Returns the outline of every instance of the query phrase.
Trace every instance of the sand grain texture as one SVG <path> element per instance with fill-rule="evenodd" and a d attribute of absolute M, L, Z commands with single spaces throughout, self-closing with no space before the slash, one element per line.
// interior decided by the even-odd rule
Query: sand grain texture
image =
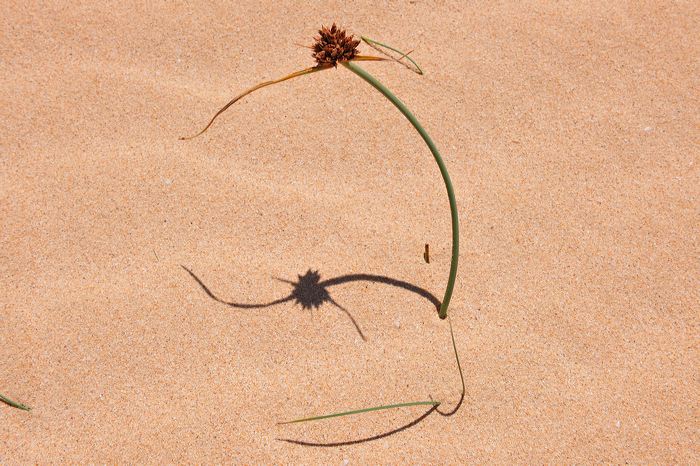
<path fill-rule="evenodd" d="M 30 414 L 0 405 L 0 462 L 268 462 L 314 463 L 613 462 L 698 463 L 698 326 L 699 230 L 698 7 L 696 2 L 478 2 L 417 0 L 413 2 L 223 2 L 193 5 L 175 2 L 5 3 L 0 10 L 0 392 L 34 407 Z M 311 268 L 327 279 L 348 274 L 375 274 L 409 282 L 441 298 L 449 269 L 449 212 L 442 180 L 429 152 L 398 110 L 346 69 L 326 71 L 262 90 L 236 104 L 199 139 L 177 141 L 201 128 L 217 108 L 248 86 L 312 65 L 310 51 L 293 44 L 309 43 L 318 26 L 334 22 L 413 53 L 427 74 L 418 76 L 395 64 L 363 64 L 409 105 L 441 148 L 456 188 L 461 218 L 461 265 L 450 311 L 468 380 L 465 404 L 453 418 L 431 416 L 412 428 L 374 442 L 336 448 L 307 448 L 276 441 L 277 436 L 330 443 L 381 433 L 420 417 L 421 408 L 279 428 L 275 421 L 336 410 L 434 397 L 452 405 L 460 393 L 446 326 L 426 299 L 399 287 L 361 280 L 329 288 L 332 298 L 352 313 L 368 339 L 363 342 L 346 316 L 328 303 L 312 311 L 291 302 L 260 309 L 236 310 L 211 300 L 179 265 L 190 267 L 223 300 L 261 304 L 288 295 L 291 286 L 272 277 L 294 280 Z M 431 264 L 423 262 L 423 244 L 430 243 Z"/>

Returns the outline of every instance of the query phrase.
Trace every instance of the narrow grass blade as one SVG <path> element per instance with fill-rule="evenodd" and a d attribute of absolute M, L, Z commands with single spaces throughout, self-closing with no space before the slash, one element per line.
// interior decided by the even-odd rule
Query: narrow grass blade
<path fill-rule="evenodd" d="M 427 405 L 435 407 L 440 405 L 440 402 L 434 401 L 422 401 L 418 402 L 411 402 L 380 406 L 355 410 L 336 413 L 312 417 L 277 423 L 281 425 L 313 421 L 336 417 L 346 416 L 351 415 L 374 411 L 385 410 L 405 407 Z"/>
<path fill-rule="evenodd" d="M 405 66 L 412 71 L 422 76 L 423 72 L 419 66 L 412 58 L 408 56 L 411 52 L 411 51 L 405 53 L 395 48 L 361 35 L 362 40 L 371 47 L 393 60 L 398 62 Z M 401 55 L 397 57 L 387 52 L 386 49 L 387 49 Z M 406 63 L 403 59 L 409 60 L 410 64 Z"/>
<path fill-rule="evenodd" d="M 463 370 L 460 361 L 456 345 L 451 319 L 447 320 L 449 322 L 451 337 L 452 344 L 460 376 L 462 388 L 462 393 L 464 394 L 466 390 L 465 387 L 465 383 L 464 379 Z"/>
<path fill-rule="evenodd" d="M 31 410 L 31 408 L 21 403 L 12 400 L 0 394 L 0 401 L 1 401 L 11 406 L 22 410 L 29 411 Z"/>
<path fill-rule="evenodd" d="M 267 86 L 283 82 L 297 77 L 331 68 L 333 65 L 319 65 L 313 67 L 298 71 L 290 74 L 279 79 L 263 82 L 247 90 L 235 97 L 217 112 L 206 126 L 198 133 L 193 136 L 187 137 L 180 137 L 179 140 L 189 140 L 199 136 L 209 129 L 218 116 L 228 109 L 232 105 L 239 100 L 257 90 Z"/>
<path fill-rule="evenodd" d="M 454 415 L 458 411 L 462 404 L 465 398 L 466 390 L 463 372 L 458 353 L 455 340 L 453 329 L 451 322 L 451 318 L 448 318 L 450 329 L 452 344 L 461 381 L 462 388 L 459 401 L 451 411 L 441 411 L 438 409 L 435 410 L 441 415 L 447 417 Z"/>

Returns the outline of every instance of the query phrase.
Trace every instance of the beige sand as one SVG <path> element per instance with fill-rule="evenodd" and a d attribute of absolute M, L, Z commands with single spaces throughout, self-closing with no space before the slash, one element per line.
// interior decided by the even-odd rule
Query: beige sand
<path fill-rule="evenodd" d="M 698 7 L 696 2 L 565 3 L 432 1 L 380 2 L 233 2 L 205 5 L 92 2 L 95 6 L 6 2 L 1 9 L 0 90 L 0 291 L 0 392 L 33 406 L 31 414 L 0 405 L 0 462 L 299 462 L 333 464 L 425 462 L 699 462 L 698 245 L 700 177 L 698 171 Z M 449 265 L 449 210 L 437 167 L 417 134 L 389 102 L 346 69 L 323 72 L 260 91 L 231 108 L 205 135 L 189 143 L 176 140 L 200 128 L 220 105 L 248 86 L 313 64 L 308 51 L 293 44 L 308 44 L 319 25 L 336 21 L 359 33 L 408 49 L 427 72 L 421 77 L 388 63 L 364 64 L 411 107 L 441 148 L 457 188 L 462 230 L 461 265 L 451 311 L 468 382 L 463 408 L 451 419 L 432 415 L 411 428 L 380 440 L 346 447 L 309 448 L 276 441 L 277 436 L 316 442 L 338 442 L 380 434 L 410 422 L 426 411 L 421 408 L 285 427 L 274 423 L 302 415 L 432 397 L 452 407 L 460 395 L 447 327 L 426 299 L 403 288 L 371 281 L 354 281 L 329 288 L 332 298 L 351 313 L 368 339 L 364 343 L 346 315 L 329 302 L 312 312 L 291 301 L 266 308 L 239 311 L 210 299 L 180 265 L 189 266 L 221 299 L 258 304 L 286 296 L 292 287 L 272 277 L 294 280 L 311 268 L 325 279 L 356 273 L 374 274 L 408 282 L 442 298 Z M 424 242 L 431 244 L 431 264 L 422 261 Z"/>

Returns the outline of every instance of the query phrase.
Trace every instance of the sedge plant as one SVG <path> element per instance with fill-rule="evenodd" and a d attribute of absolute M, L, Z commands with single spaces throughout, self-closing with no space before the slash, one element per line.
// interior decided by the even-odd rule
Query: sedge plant
<path fill-rule="evenodd" d="M 330 28 L 322 27 L 311 48 L 316 65 L 289 74 L 281 78 L 260 83 L 238 95 L 217 111 L 204 128 L 193 136 L 179 138 L 184 141 L 199 136 L 209 129 L 217 118 L 230 107 L 242 98 L 261 88 L 302 76 L 334 68 L 339 64 L 364 80 L 389 100 L 408 120 L 421 136 L 431 152 L 438 166 L 447 191 L 451 215 L 452 248 L 450 270 L 444 296 L 438 310 L 439 319 L 446 319 L 456 277 L 459 251 L 459 233 L 458 214 L 454 190 L 445 164 L 435 144 L 425 129 L 400 99 L 368 72 L 356 63 L 362 61 L 393 61 L 401 64 L 418 74 L 423 74 L 422 70 L 414 60 L 408 56 L 412 52 L 404 53 L 386 44 L 361 36 L 363 42 L 385 56 L 360 55 L 357 48 L 361 41 L 356 40 L 343 29 L 333 24 Z M 313 421 L 374 411 L 414 406 L 426 405 L 444 415 L 451 415 L 456 411 L 464 398 L 465 390 L 464 378 L 456 347 L 452 326 L 450 321 L 450 332 L 452 339 L 452 344 L 462 384 L 462 392 L 460 401 L 454 411 L 445 414 L 437 409 L 441 402 L 432 400 L 393 404 L 353 410 L 318 416 L 308 417 L 280 423 L 285 424 Z"/>

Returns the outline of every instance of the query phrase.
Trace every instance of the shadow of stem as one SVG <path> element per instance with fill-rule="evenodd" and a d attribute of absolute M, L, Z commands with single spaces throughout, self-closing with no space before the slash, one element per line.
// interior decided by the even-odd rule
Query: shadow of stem
<path fill-rule="evenodd" d="M 191 276 L 211 299 L 228 306 L 240 309 L 256 309 L 268 307 L 288 302 L 293 300 L 304 309 L 315 309 L 327 302 L 344 312 L 350 319 L 359 335 L 366 341 L 365 337 L 356 321 L 349 311 L 336 302 L 331 296 L 328 287 L 359 281 L 365 281 L 384 284 L 404 289 L 425 298 L 435 306 L 437 312 L 440 308 L 440 302 L 436 297 L 426 290 L 410 283 L 384 276 L 371 274 L 349 274 L 321 281 L 318 271 L 309 270 L 303 275 L 299 275 L 296 282 L 277 278 L 277 280 L 290 284 L 293 288 L 290 294 L 282 298 L 265 303 L 242 303 L 224 300 L 215 295 L 196 274 L 182 264 L 181 267 Z M 450 320 L 450 333 L 461 380 L 462 388 L 460 399 L 451 411 L 440 411 L 440 402 L 414 420 L 398 428 L 383 433 L 360 439 L 346 441 L 325 443 L 281 438 L 277 440 L 301 446 L 320 447 L 333 447 L 353 445 L 378 440 L 404 431 L 420 423 L 434 412 L 442 416 L 447 417 L 454 415 L 460 408 L 465 398 L 466 389 L 462 370 L 457 351 L 452 325 Z"/>
<path fill-rule="evenodd" d="M 410 283 L 384 276 L 371 274 L 349 274 L 321 281 L 318 271 L 309 270 L 303 275 L 298 275 L 298 281 L 295 282 L 283 279 L 278 280 L 290 284 L 293 288 L 290 294 L 282 298 L 265 303 L 253 304 L 228 301 L 221 299 L 210 290 L 197 275 L 182 264 L 181 266 L 200 286 L 209 297 L 218 302 L 238 309 L 256 309 L 268 307 L 294 300 L 298 304 L 304 309 L 317 309 L 325 303 L 330 303 L 348 316 L 361 338 L 366 342 L 366 338 L 356 320 L 349 311 L 332 298 L 328 289 L 330 287 L 358 281 L 364 281 L 384 284 L 404 289 L 425 298 L 435 306 L 437 312 L 440 308 L 440 302 L 436 297 L 426 290 Z"/>
<path fill-rule="evenodd" d="M 437 409 L 439 405 L 437 405 L 432 407 L 418 418 L 400 427 L 387 432 L 360 439 L 338 442 L 323 443 L 281 438 L 277 438 L 276 440 L 303 446 L 318 447 L 335 447 L 353 445 L 378 440 L 404 431 L 416 425 L 425 419 Z"/>

